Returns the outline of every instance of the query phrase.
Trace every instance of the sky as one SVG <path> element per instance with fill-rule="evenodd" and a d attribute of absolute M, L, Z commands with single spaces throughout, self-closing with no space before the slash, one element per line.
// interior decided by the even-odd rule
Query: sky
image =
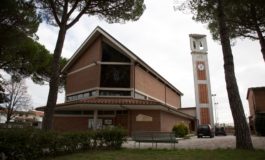
<path fill-rule="evenodd" d="M 225 81 L 224 77 L 223 60 L 221 47 L 219 42 L 213 41 L 210 33 L 207 28 L 207 24 L 203 24 L 192 20 L 192 15 L 174 10 L 174 6 L 178 5 L 177 0 L 145 0 L 146 10 L 138 21 L 132 22 L 127 22 L 123 24 L 110 24 L 93 16 L 84 15 L 67 33 L 62 54 L 63 57 L 70 58 L 82 43 L 97 26 L 101 27 L 138 56 L 184 94 L 182 97 L 182 107 L 195 107 L 195 97 L 191 53 L 189 41 L 189 34 L 194 33 L 207 35 L 208 57 L 210 74 L 211 88 L 212 94 L 217 94 L 214 101 L 219 104 L 214 106 L 216 111 L 219 123 L 231 123 L 233 122 L 228 100 Z M 265 64 L 262 58 L 258 41 L 252 41 L 245 39 L 238 39 L 232 42 L 234 44 L 232 48 L 234 57 L 235 68 L 235 72 L 241 97 L 246 115 L 249 116 L 248 103 L 246 99 L 247 89 L 251 87 L 265 86 Z M 44 22 L 40 24 L 37 34 L 39 37 L 39 42 L 44 45 L 49 51 L 53 52 L 58 33 L 58 28 L 50 25 Z M 33 107 L 42 106 L 46 104 L 48 92 L 48 85 L 41 86 L 34 84 L 31 80 L 27 80 L 28 91 L 31 96 Z M 57 102 L 64 102 L 64 92 L 60 92 Z"/>

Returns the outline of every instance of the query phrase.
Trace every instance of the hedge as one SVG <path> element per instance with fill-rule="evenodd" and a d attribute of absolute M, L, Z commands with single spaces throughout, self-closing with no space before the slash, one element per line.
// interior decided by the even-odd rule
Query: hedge
<path fill-rule="evenodd" d="M 126 141 L 126 133 L 123 129 L 116 127 L 112 128 L 107 128 L 102 130 L 94 131 L 72 132 L 67 132 L 61 133 L 50 131 L 45 132 L 40 130 L 34 129 L 0 129 L 0 155 L 5 155 L 8 159 L 13 160 L 17 159 L 22 160 L 29 160 L 38 159 L 42 157 L 50 156 L 54 156 L 82 151 L 94 149 L 117 149 L 121 148 L 122 143 Z"/>

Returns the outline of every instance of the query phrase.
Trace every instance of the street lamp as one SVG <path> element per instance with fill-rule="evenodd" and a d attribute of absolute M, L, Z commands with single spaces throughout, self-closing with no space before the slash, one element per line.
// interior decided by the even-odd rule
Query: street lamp
<path fill-rule="evenodd" d="M 216 102 L 215 101 L 214 106 L 215 112 L 216 124 L 218 124 L 218 116 L 217 105 L 220 103 Z"/>
<path fill-rule="evenodd" d="M 218 101 L 217 103 L 215 99 L 216 95 L 217 94 L 213 94 L 211 95 L 213 98 L 214 109 L 215 117 L 215 124 L 216 126 L 218 122 L 217 113 L 217 109 Z"/>

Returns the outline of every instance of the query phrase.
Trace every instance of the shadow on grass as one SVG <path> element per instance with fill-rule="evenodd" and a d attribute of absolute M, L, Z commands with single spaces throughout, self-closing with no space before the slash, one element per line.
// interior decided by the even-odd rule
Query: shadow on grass
<path fill-rule="evenodd" d="M 265 160 L 265 150 L 257 150 L 249 151 L 245 150 L 229 149 L 204 150 L 198 149 L 186 149 L 188 150 L 180 149 L 173 150 L 171 149 L 122 149 L 120 150 L 114 150 L 96 151 L 92 151 L 68 155 L 52 158 L 47 158 L 43 160 L 85 160 L 89 159 L 94 160 L 177 160 L 175 159 L 182 160 L 237 160 Z"/>

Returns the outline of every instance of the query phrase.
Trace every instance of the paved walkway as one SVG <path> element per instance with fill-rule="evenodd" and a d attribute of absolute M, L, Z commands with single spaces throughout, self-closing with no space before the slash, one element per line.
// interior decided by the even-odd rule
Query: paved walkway
<path fill-rule="evenodd" d="M 227 135 L 229 136 L 217 136 L 213 138 L 203 138 L 191 137 L 191 139 L 187 139 L 179 140 L 179 143 L 176 144 L 175 148 L 182 149 L 213 149 L 224 148 L 222 149 L 229 148 L 235 148 L 236 144 L 235 143 L 235 136 Z M 252 141 L 255 149 L 261 149 L 265 150 L 265 137 L 260 137 L 252 136 Z M 128 148 L 135 148 L 139 148 L 138 144 L 137 142 L 136 147 L 135 146 L 135 142 L 133 141 L 128 141 L 127 143 L 123 144 L 123 147 Z M 158 147 L 156 148 L 172 148 L 171 145 L 172 144 L 164 143 L 158 143 Z M 152 143 L 141 143 L 140 146 L 140 148 L 148 148 L 152 148 Z M 153 148 L 155 148 L 155 143 L 154 146 Z"/>

